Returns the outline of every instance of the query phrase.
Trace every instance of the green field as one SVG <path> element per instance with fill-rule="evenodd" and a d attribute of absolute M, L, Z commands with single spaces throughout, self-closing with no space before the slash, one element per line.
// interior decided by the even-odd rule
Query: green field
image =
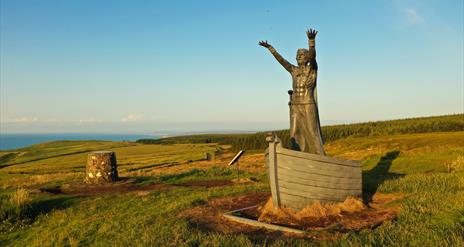
<path fill-rule="evenodd" d="M 138 184 L 163 183 L 172 184 L 193 181 L 235 178 L 235 171 L 226 165 L 233 153 L 216 143 L 148 145 L 125 142 L 71 141 L 46 143 L 0 153 L 1 216 L 2 220 L 0 242 L 1 246 L 167 246 L 332 246 L 464 246 L 464 131 L 376 135 L 361 137 L 352 136 L 326 142 L 327 155 L 362 160 L 364 191 L 367 195 L 377 190 L 384 193 L 401 192 L 406 196 L 401 200 L 402 209 L 397 220 L 385 223 L 374 229 L 343 233 L 335 240 L 298 239 L 285 236 L 275 239 L 239 234 L 223 234 L 205 231 L 189 223 L 187 219 L 178 216 L 183 210 L 206 203 L 210 199 L 259 191 L 268 191 L 262 152 L 246 154 L 243 158 L 243 176 L 257 178 L 260 182 L 253 184 L 238 184 L 221 187 L 181 187 L 145 193 L 83 195 L 55 195 L 41 192 L 37 189 L 78 182 L 83 180 L 87 152 L 94 150 L 112 150 L 116 152 L 121 177 L 135 178 Z M 206 153 L 215 153 L 217 157 L 214 161 L 205 161 Z"/>
<path fill-rule="evenodd" d="M 371 122 L 322 126 L 322 132 L 325 142 L 331 142 L 340 139 L 352 137 L 363 137 L 422 133 L 441 132 L 464 131 L 464 114 L 454 114 L 450 115 L 424 117 L 403 119 Z M 206 143 L 218 143 L 231 145 L 233 150 L 262 150 L 266 148 L 267 144 L 265 140 L 268 132 L 256 132 L 258 133 L 238 134 L 206 134 L 177 136 L 158 139 L 141 139 L 136 142 L 147 144 Z M 289 147 L 290 140 L 289 129 L 273 131 L 281 139 L 284 146 Z"/>

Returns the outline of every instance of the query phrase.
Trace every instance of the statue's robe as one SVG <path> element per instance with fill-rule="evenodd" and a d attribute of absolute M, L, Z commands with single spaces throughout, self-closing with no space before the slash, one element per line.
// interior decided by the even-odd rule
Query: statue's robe
<path fill-rule="evenodd" d="M 294 150 L 310 153 L 325 155 L 319 117 L 317 101 L 315 97 L 315 93 L 317 78 L 317 68 L 311 68 L 310 66 L 303 68 L 294 66 L 291 72 L 293 83 L 293 92 L 289 103 L 290 109 L 290 134 L 291 148 Z"/>

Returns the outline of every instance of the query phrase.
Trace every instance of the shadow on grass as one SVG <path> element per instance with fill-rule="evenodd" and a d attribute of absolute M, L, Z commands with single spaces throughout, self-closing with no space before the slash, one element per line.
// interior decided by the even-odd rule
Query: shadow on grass
<path fill-rule="evenodd" d="M 122 176 L 118 177 L 117 183 L 137 184 L 139 185 L 142 184 L 150 183 L 156 180 L 154 176 L 139 176 L 121 177 Z"/>
<path fill-rule="evenodd" d="M 27 210 L 27 215 L 30 220 L 34 220 L 40 215 L 46 214 L 54 210 L 60 210 L 65 209 L 73 205 L 75 201 L 80 197 L 78 196 L 75 196 L 71 197 L 64 197 L 48 199 L 32 202 L 29 206 Z"/>
<path fill-rule="evenodd" d="M 374 168 L 368 171 L 363 172 L 362 177 L 363 175 L 363 199 L 366 204 L 372 201 L 372 198 L 377 191 L 379 186 L 386 180 L 395 179 L 402 177 L 404 175 L 394 173 L 390 173 L 389 170 L 391 166 L 393 161 L 400 155 L 400 151 L 392 151 L 387 153 L 383 156 L 381 158 Z"/>
<path fill-rule="evenodd" d="M 161 176 L 160 179 L 163 182 L 174 182 L 182 179 L 183 178 L 193 176 L 199 176 L 207 174 L 205 173 L 207 172 L 197 169 L 193 169 L 191 170 L 186 172 L 171 174 Z"/>

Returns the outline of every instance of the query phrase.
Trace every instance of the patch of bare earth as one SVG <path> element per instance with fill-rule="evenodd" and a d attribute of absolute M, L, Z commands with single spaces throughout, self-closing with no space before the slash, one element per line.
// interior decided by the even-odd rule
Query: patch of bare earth
<path fill-rule="evenodd" d="M 267 192 L 258 192 L 240 196 L 238 196 L 221 198 L 208 201 L 205 205 L 192 208 L 182 212 L 177 216 L 187 218 L 188 220 L 193 226 L 205 231 L 217 232 L 225 234 L 239 234 L 241 233 L 263 238 L 272 237 L 277 237 L 282 235 L 282 233 L 267 230 L 262 228 L 258 228 L 247 225 L 234 222 L 228 220 L 221 215 L 225 212 L 256 205 L 265 201 L 269 198 L 270 194 Z"/>
<path fill-rule="evenodd" d="M 215 180 L 195 181 L 176 184 L 156 183 L 148 184 L 144 185 L 136 184 L 136 181 L 132 179 L 124 179 L 118 182 L 94 185 L 90 184 L 81 183 L 69 184 L 57 187 L 49 188 L 43 188 L 39 190 L 40 192 L 53 194 L 76 195 L 82 195 L 87 196 L 105 194 L 122 194 L 132 192 L 137 192 L 138 195 L 145 195 L 151 193 L 149 192 L 171 189 L 178 187 L 201 187 L 206 188 L 227 186 L 235 184 L 235 182 L 231 180 Z"/>
<path fill-rule="evenodd" d="M 210 200 L 204 205 L 189 209 L 180 214 L 181 217 L 186 217 L 190 223 L 203 230 L 223 233 L 226 234 L 235 234 L 244 233 L 256 237 L 277 238 L 290 235 L 296 237 L 323 239 L 332 239 L 336 238 L 346 231 L 358 231 L 362 229 L 372 229 L 386 221 L 395 220 L 401 207 L 399 203 L 394 203 L 404 197 L 400 194 L 382 194 L 378 193 L 374 195 L 372 202 L 365 206 L 361 200 L 354 198 L 347 198 L 344 203 L 328 204 L 315 203 L 298 212 L 286 208 L 280 209 L 274 209 L 270 197 L 269 193 L 253 193 L 245 195 Z M 222 216 L 223 213 L 234 210 L 249 207 L 256 205 L 260 206 L 242 211 L 240 216 L 247 218 L 277 225 L 284 226 L 306 231 L 309 233 L 305 235 L 298 235 L 278 232 L 235 222 L 228 220 Z"/>
<path fill-rule="evenodd" d="M 203 181 L 197 181 L 187 182 L 180 184 L 176 184 L 180 186 L 197 187 L 204 187 L 208 188 L 213 187 L 219 187 L 226 186 L 234 184 L 235 183 L 231 180 L 207 180 Z"/>

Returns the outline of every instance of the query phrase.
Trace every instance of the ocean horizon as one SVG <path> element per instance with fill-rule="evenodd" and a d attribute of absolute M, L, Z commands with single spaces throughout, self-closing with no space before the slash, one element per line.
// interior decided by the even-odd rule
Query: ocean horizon
<path fill-rule="evenodd" d="M 171 136 L 167 134 L 123 134 L 115 133 L 117 134 L 103 133 L 0 133 L 0 151 L 15 149 L 21 148 L 40 143 L 53 141 L 66 140 L 90 140 L 113 141 L 135 141 L 139 139 L 146 138 L 152 138 L 157 139 L 162 137 Z"/>

